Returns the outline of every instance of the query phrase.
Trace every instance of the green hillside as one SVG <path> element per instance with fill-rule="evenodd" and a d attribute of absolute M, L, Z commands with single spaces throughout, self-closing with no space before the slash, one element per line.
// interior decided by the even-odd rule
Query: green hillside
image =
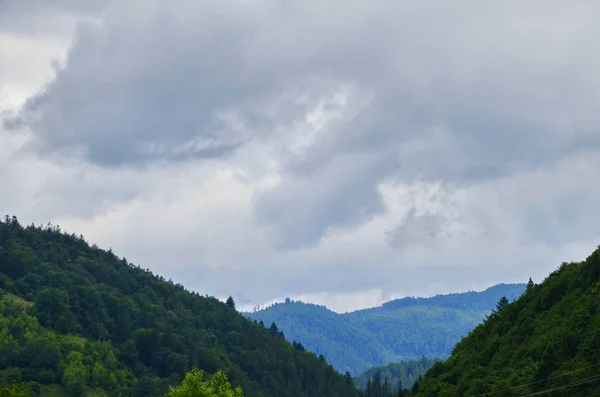
<path fill-rule="evenodd" d="M 283 303 L 278 303 L 262 310 L 245 314 L 250 318 L 262 321 L 267 324 L 274 322 L 290 341 L 299 341 L 308 349 L 324 356 L 337 370 L 357 375 L 370 368 L 404 360 L 418 360 L 424 356 L 430 358 L 445 358 L 450 354 L 454 345 L 489 314 L 501 296 L 506 296 L 510 301 L 518 298 L 525 289 L 525 284 L 500 284 L 481 292 L 469 292 L 435 296 L 430 298 L 405 298 L 388 302 L 379 307 L 356 311 L 350 313 L 338 314 L 320 306 L 287 300 Z"/>
<path fill-rule="evenodd" d="M 482 324 L 477 327 L 455 347 L 451 356 L 446 362 L 434 365 L 418 385 L 418 390 L 412 396 L 471 396 L 480 395 L 509 396 L 531 396 L 535 395 L 600 397 L 600 247 L 583 262 L 563 264 L 540 284 L 529 286 L 525 294 L 514 303 L 503 305 Z"/>
<path fill-rule="evenodd" d="M 353 396 L 356 392 L 348 378 L 341 375 L 314 354 L 287 343 L 281 334 L 249 320 L 227 305 L 215 299 L 187 291 L 181 286 L 134 265 L 108 251 L 90 245 L 81 237 L 65 234 L 57 227 L 22 227 L 16 218 L 6 218 L 0 225 L 0 287 L 3 291 L 0 306 L 0 387 L 26 381 L 35 394 L 50 396 L 123 396 L 138 397 L 161 396 L 167 392 L 168 386 L 180 383 L 185 373 L 194 366 L 210 374 L 223 370 L 234 386 L 242 386 L 245 396 Z"/>

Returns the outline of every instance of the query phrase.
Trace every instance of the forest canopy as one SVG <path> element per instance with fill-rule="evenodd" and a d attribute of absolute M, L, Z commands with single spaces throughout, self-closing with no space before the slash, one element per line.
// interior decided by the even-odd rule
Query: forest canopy
<path fill-rule="evenodd" d="M 96 392 L 101 395 L 143 397 L 163 396 L 173 386 L 182 382 L 186 373 L 195 367 L 209 375 L 222 370 L 234 387 L 242 387 L 245 397 L 272 395 L 285 397 L 311 395 L 334 396 L 353 396 L 358 392 L 329 365 L 314 354 L 289 343 L 281 335 L 238 313 L 233 307 L 214 298 L 200 295 L 117 256 L 112 252 L 87 243 L 83 237 L 63 232 L 58 226 L 22 226 L 16 217 L 6 217 L 0 224 L 0 349 L 0 387 L 23 383 L 45 392 L 51 390 L 71 396 L 81 396 Z"/>

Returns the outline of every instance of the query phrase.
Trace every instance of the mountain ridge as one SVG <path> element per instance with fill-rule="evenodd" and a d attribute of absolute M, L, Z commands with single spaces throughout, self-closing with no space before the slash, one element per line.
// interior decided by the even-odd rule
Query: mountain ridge
<path fill-rule="evenodd" d="M 280 334 L 248 319 L 228 305 L 215 298 L 202 296 L 132 263 L 85 241 L 83 237 L 65 233 L 56 226 L 22 226 L 16 217 L 0 219 L 0 289 L 5 291 L 0 298 L 0 387 L 26 381 L 39 389 L 65 390 L 68 396 L 100 396 L 155 397 L 164 395 L 170 385 L 178 384 L 189 369 L 196 366 L 210 374 L 223 369 L 234 386 L 241 386 L 246 397 L 277 395 L 283 397 L 300 397 L 306 394 L 333 397 L 352 397 L 359 393 L 347 379 L 313 353 L 289 344 Z"/>
<path fill-rule="evenodd" d="M 449 355 L 453 346 L 457 342 L 489 314 L 500 297 L 505 294 L 509 300 L 513 300 L 525 290 L 525 284 L 515 283 L 501 283 L 480 291 L 469 291 L 460 293 L 440 294 L 428 298 L 410 297 L 393 300 L 378 306 L 344 313 L 337 313 L 324 306 L 287 299 L 254 312 L 242 312 L 249 318 L 269 324 L 274 321 L 289 341 L 298 341 L 308 349 L 324 356 L 339 371 L 357 375 L 372 367 L 405 360 L 417 360 L 424 356 L 430 358 L 443 358 Z"/>

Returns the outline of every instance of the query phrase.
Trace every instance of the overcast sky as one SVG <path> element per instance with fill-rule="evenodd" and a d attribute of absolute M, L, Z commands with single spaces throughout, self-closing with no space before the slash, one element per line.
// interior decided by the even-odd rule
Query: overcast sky
<path fill-rule="evenodd" d="M 338 311 L 371 306 L 396 297 L 481 289 L 500 282 L 540 281 L 563 261 L 584 259 L 600 242 L 600 55 L 598 49 L 600 2 L 523 1 L 273 0 L 169 1 L 155 0 L 1 0 L 0 5 L 0 187 L 0 209 L 28 223 L 55 223 L 67 230 L 199 292 L 223 298 L 232 294 L 242 309 L 287 297 L 325 304 Z"/>

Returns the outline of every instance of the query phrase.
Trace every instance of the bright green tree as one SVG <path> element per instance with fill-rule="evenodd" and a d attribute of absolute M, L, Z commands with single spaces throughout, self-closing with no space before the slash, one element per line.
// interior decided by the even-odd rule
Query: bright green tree
<path fill-rule="evenodd" d="M 171 387 L 169 392 L 165 397 L 243 397 L 243 393 L 240 387 L 233 389 L 225 373 L 221 370 L 205 380 L 205 372 L 195 368 L 186 374 L 184 379 L 180 385 L 176 387 Z"/>
<path fill-rule="evenodd" d="M 62 383 L 68 393 L 74 396 L 83 396 L 85 389 L 85 382 L 87 378 L 87 371 L 82 361 L 83 355 L 78 352 L 70 352 L 67 358 L 69 363 L 64 372 L 62 378 Z"/>

